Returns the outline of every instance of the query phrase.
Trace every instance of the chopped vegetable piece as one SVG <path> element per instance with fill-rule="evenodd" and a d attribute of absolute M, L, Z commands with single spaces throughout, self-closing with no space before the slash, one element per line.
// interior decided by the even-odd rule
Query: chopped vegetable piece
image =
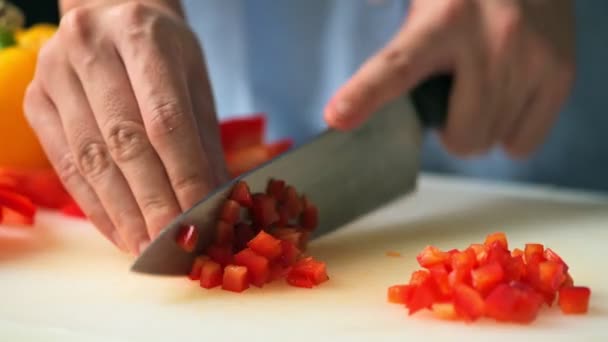
<path fill-rule="evenodd" d="M 316 229 L 318 225 L 318 208 L 310 203 L 302 212 L 300 218 L 300 222 L 302 226 L 305 230 L 311 231 Z"/>
<path fill-rule="evenodd" d="M 243 181 L 238 181 L 233 188 L 231 194 L 230 199 L 235 201 L 239 204 L 244 207 L 249 208 L 253 205 L 253 201 L 248 185 Z"/>
<path fill-rule="evenodd" d="M 281 240 L 289 241 L 295 245 L 300 247 L 302 240 L 302 232 L 298 231 L 298 229 L 294 228 L 277 228 L 273 233 L 273 235 L 277 238 Z"/>
<path fill-rule="evenodd" d="M 412 273 L 410 278 L 410 282 L 409 283 L 413 285 L 420 285 L 427 282 L 430 278 L 431 276 L 429 271 L 427 270 L 417 270 Z"/>
<path fill-rule="evenodd" d="M 269 277 L 270 273 L 270 267 L 268 259 L 255 253 L 254 251 L 249 248 L 245 248 L 234 256 L 234 262 L 238 265 L 247 267 L 250 283 L 258 287 L 263 287 L 267 281 Z"/>
<path fill-rule="evenodd" d="M 299 261 L 293 265 L 289 272 L 287 276 L 289 280 L 289 278 L 300 278 L 304 277 L 310 280 L 315 286 L 321 284 L 329 279 L 327 275 L 326 267 L 325 263 L 314 260 L 312 257 L 308 257 Z"/>
<path fill-rule="evenodd" d="M 288 185 L 284 190 L 279 199 L 279 201 L 287 210 L 290 219 L 295 219 L 301 214 L 302 210 L 302 204 L 298 195 L 294 187 Z"/>
<path fill-rule="evenodd" d="M 526 267 L 524 260 L 523 255 L 519 255 L 515 256 L 512 256 L 508 262 L 504 265 L 505 279 L 507 281 L 520 281 L 523 277 L 525 275 Z"/>
<path fill-rule="evenodd" d="M 516 248 L 512 250 L 511 255 L 512 257 L 516 257 L 520 256 L 524 257 L 524 251 L 518 248 Z"/>
<path fill-rule="evenodd" d="M 216 226 L 216 230 L 215 243 L 218 245 L 229 245 L 233 242 L 235 233 L 233 225 L 227 223 L 222 220 L 219 220 Z"/>
<path fill-rule="evenodd" d="M 288 209 L 283 205 L 279 205 L 277 209 L 277 211 L 279 218 L 277 222 L 276 221 L 276 225 L 280 227 L 288 225 L 290 221 Z"/>
<path fill-rule="evenodd" d="M 565 278 L 564 273 L 564 269 L 563 264 L 551 261 L 545 261 L 538 264 L 539 271 L 539 276 L 540 286 L 542 290 L 549 293 L 553 293 L 558 290 Z"/>
<path fill-rule="evenodd" d="M 545 260 L 550 261 L 556 262 L 564 266 L 564 272 L 568 272 L 568 266 L 558 254 L 550 248 L 546 248 L 544 252 L 544 256 Z"/>
<path fill-rule="evenodd" d="M 486 237 L 485 244 L 486 246 L 491 247 L 494 242 L 498 242 L 506 251 L 508 248 L 508 244 L 507 239 L 505 233 L 501 232 L 497 232 L 491 234 Z"/>
<path fill-rule="evenodd" d="M 468 248 L 473 250 L 474 251 L 476 255 L 477 263 L 480 265 L 485 263 L 487 259 L 488 255 L 488 251 L 489 249 L 486 245 L 482 244 L 471 244 Z"/>
<path fill-rule="evenodd" d="M 185 251 L 189 253 L 193 252 L 197 244 L 198 238 L 198 231 L 195 225 L 189 225 L 188 226 L 184 226 L 179 229 L 176 239 L 176 243 Z"/>
<path fill-rule="evenodd" d="M 290 276 L 288 273 L 286 280 L 288 284 L 295 287 L 308 288 L 313 288 L 314 284 L 311 279 L 308 278 L 304 276 L 300 276 L 292 275 Z"/>
<path fill-rule="evenodd" d="M 438 299 L 448 299 L 451 295 L 452 291 L 452 287 L 450 285 L 449 280 L 448 273 L 444 267 L 436 267 L 430 270 L 431 275 L 434 281 L 436 292 Z"/>
<path fill-rule="evenodd" d="M 492 262 L 471 271 L 472 285 L 477 290 L 482 294 L 486 294 L 503 280 L 504 276 L 504 272 L 502 266 L 497 262 Z"/>
<path fill-rule="evenodd" d="M 279 260 L 280 264 L 284 266 L 290 266 L 294 264 L 299 258 L 301 253 L 299 249 L 291 241 L 281 240 L 281 254 Z"/>
<path fill-rule="evenodd" d="M 474 321 L 481 317 L 484 313 L 485 307 L 484 301 L 480 294 L 472 288 L 463 284 L 457 284 L 453 290 L 453 300 L 455 309 L 458 315 L 463 317 L 466 321 Z"/>
<path fill-rule="evenodd" d="M 249 147 L 260 145 L 264 143 L 264 134 L 266 123 L 265 115 L 262 113 L 258 113 L 245 117 L 237 117 L 228 119 L 221 122 L 220 127 L 220 131 L 221 143 L 224 151 L 233 151 Z"/>
<path fill-rule="evenodd" d="M 387 294 L 389 302 L 399 304 L 405 304 L 409 302 L 410 294 L 412 293 L 413 285 L 393 285 L 388 288 L 388 292 Z"/>
<path fill-rule="evenodd" d="M 231 265 L 227 265 L 224 269 L 222 284 L 222 289 L 229 291 L 236 292 L 242 292 L 249 288 L 248 272 L 247 268 L 243 266 Z"/>
<path fill-rule="evenodd" d="M 239 203 L 233 200 L 229 199 L 224 203 L 221 214 L 221 220 L 222 220 L 229 224 L 235 224 L 237 220 L 239 217 L 240 211 L 240 207 Z"/>
<path fill-rule="evenodd" d="M 394 251 L 387 251 L 386 254 L 386 256 L 393 257 L 401 257 L 401 253 Z"/>
<path fill-rule="evenodd" d="M 566 272 L 564 280 L 561 285 L 560 288 L 563 287 L 570 287 L 574 286 L 574 282 L 573 279 L 570 274 Z"/>
<path fill-rule="evenodd" d="M 198 255 L 194 260 L 191 270 L 189 274 L 189 278 L 192 280 L 196 280 L 200 279 L 201 269 L 202 266 L 205 262 L 210 260 L 209 256 L 203 255 Z"/>
<path fill-rule="evenodd" d="M 282 195 L 285 188 L 285 181 L 282 180 L 272 179 L 267 184 L 266 194 L 275 198 L 275 199 L 279 199 Z"/>
<path fill-rule="evenodd" d="M 500 284 L 487 296 L 485 303 L 485 314 L 490 317 L 500 321 L 523 323 L 529 323 L 534 321 L 542 303 L 541 297 L 530 288 L 525 286 L 510 286 L 506 284 Z"/>
<path fill-rule="evenodd" d="M 459 270 L 470 271 L 475 267 L 477 263 L 476 256 L 475 252 L 471 249 L 468 249 L 462 252 L 458 251 L 450 253 L 451 265 L 451 269 L 454 270 L 458 269 Z"/>
<path fill-rule="evenodd" d="M 511 255 L 509 251 L 503 247 L 502 243 L 498 241 L 494 241 L 489 248 L 487 258 L 484 263 L 480 264 L 481 265 L 487 264 L 495 262 L 502 266 L 508 264 L 511 259 Z"/>
<path fill-rule="evenodd" d="M 255 253 L 264 257 L 271 261 L 275 259 L 281 255 L 282 250 L 281 245 L 281 241 L 269 234 L 264 231 L 260 231 L 255 237 L 248 242 L 248 247 L 252 249 Z"/>
<path fill-rule="evenodd" d="M 574 286 L 572 287 L 564 287 L 559 290 L 559 297 L 558 301 L 561 311 L 566 314 L 582 314 L 588 312 L 591 290 L 587 287 Z"/>
<path fill-rule="evenodd" d="M 407 306 L 409 310 L 408 315 L 412 315 L 417 312 L 423 309 L 431 309 L 432 305 L 435 300 L 435 294 L 430 282 L 425 282 L 419 285 L 415 285 L 409 298 L 409 301 L 406 306 Z"/>
<path fill-rule="evenodd" d="M 218 263 L 224 267 L 229 264 L 233 263 L 233 254 L 231 246 L 223 246 L 211 245 L 207 250 L 206 254 L 214 261 Z"/>
<path fill-rule="evenodd" d="M 433 246 L 427 246 L 417 255 L 417 260 L 420 266 L 427 268 L 437 265 L 441 265 L 446 264 L 450 260 L 450 256 L 448 253 L 444 252 Z"/>
<path fill-rule="evenodd" d="M 524 253 L 525 257 L 525 260 L 527 264 L 533 263 L 537 263 L 545 260 L 543 255 L 544 251 L 544 246 L 541 244 L 535 244 L 529 243 L 525 245 Z"/>
<path fill-rule="evenodd" d="M 261 229 L 266 229 L 271 225 L 279 220 L 279 218 L 276 207 L 276 201 L 273 197 L 263 194 L 255 194 L 253 197 L 253 205 L 251 209 L 251 213 L 254 221 Z"/>
<path fill-rule="evenodd" d="M 439 319 L 446 320 L 455 320 L 459 319 L 459 315 L 457 314 L 453 303 L 448 302 L 444 303 L 433 303 L 432 308 L 433 315 Z"/>
<path fill-rule="evenodd" d="M 245 248 L 246 248 L 248 242 L 255 237 L 256 234 L 251 226 L 245 223 L 241 222 L 235 226 L 234 250 L 237 252 Z"/>
<path fill-rule="evenodd" d="M 223 276 L 222 271 L 222 266 L 216 262 L 208 260 L 202 264 L 200 274 L 200 286 L 207 289 L 210 289 L 221 285 Z"/>

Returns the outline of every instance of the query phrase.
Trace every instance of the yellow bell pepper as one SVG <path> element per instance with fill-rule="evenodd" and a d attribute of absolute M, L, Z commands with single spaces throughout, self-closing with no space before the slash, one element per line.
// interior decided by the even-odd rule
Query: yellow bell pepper
<path fill-rule="evenodd" d="M 33 78 L 36 67 L 37 55 L 39 49 L 50 37 L 54 31 L 52 26 L 35 26 L 28 30 L 18 32 L 15 36 L 17 44 L 0 50 L 0 166 L 24 168 L 48 168 L 50 165 L 41 147 L 35 134 L 24 117 L 23 102 L 26 89 Z"/>

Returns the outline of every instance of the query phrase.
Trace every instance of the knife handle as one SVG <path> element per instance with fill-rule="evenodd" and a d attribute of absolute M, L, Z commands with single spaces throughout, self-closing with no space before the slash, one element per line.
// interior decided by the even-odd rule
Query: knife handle
<path fill-rule="evenodd" d="M 425 81 L 416 87 L 411 93 L 411 98 L 422 124 L 427 128 L 434 128 L 439 129 L 443 128 L 446 123 L 447 119 L 448 108 L 453 79 L 452 75 L 446 74 L 442 74 L 433 77 Z"/>

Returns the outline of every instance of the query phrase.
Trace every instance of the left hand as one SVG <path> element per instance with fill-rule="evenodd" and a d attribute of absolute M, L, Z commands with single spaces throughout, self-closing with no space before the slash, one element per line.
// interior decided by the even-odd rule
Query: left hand
<path fill-rule="evenodd" d="M 359 125 L 383 105 L 397 97 L 401 96 L 435 73 L 448 71 L 453 73 L 455 80 L 449 105 L 448 120 L 441 137 L 446 148 L 455 155 L 468 156 L 485 152 L 500 143 L 512 157 L 523 157 L 529 155 L 542 143 L 570 91 L 574 78 L 574 12 L 572 0 L 413 0 L 406 23 L 389 44 L 366 62 L 350 80 L 338 90 L 327 106 L 324 117 L 330 126 L 340 129 L 350 129 Z"/>

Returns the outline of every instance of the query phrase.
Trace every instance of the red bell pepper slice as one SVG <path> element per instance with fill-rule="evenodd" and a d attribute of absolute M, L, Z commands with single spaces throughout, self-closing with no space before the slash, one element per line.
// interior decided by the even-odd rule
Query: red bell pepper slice
<path fill-rule="evenodd" d="M 225 152 L 233 151 L 249 147 L 261 145 L 264 141 L 266 122 L 265 115 L 262 113 L 256 113 L 249 116 L 232 118 L 225 120 L 220 123 L 220 134 L 222 146 Z"/>
<path fill-rule="evenodd" d="M 207 289 L 210 289 L 221 285 L 223 281 L 223 273 L 222 266 L 214 261 L 208 260 L 202 264 L 200 274 L 200 286 Z"/>
<path fill-rule="evenodd" d="M 277 239 L 271 235 L 262 230 L 252 239 L 248 243 L 248 247 L 255 252 L 255 253 L 264 257 L 271 261 L 277 258 L 281 255 L 282 251 L 281 241 Z"/>
<path fill-rule="evenodd" d="M 393 285 L 388 288 L 387 298 L 389 302 L 399 304 L 405 304 L 409 302 L 410 294 L 411 296 L 414 286 L 410 285 Z"/>
<path fill-rule="evenodd" d="M 250 280 L 250 283 L 258 287 L 263 287 L 266 282 L 268 281 L 270 273 L 270 265 L 268 259 L 260 255 L 256 254 L 253 250 L 249 248 L 245 248 L 234 256 L 234 260 L 235 264 L 246 267 L 247 268 Z"/>
<path fill-rule="evenodd" d="M 248 185 L 243 181 L 238 181 L 235 185 L 231 192 L 230 199 L 234 200 L 239 204 L 244 207 L 249 208 L 253 205 L 253 201 Z"/>
<path fill-rule="evenodd" d="M 0 207 L 4 207 L 5 209 L 9 209 L 21 216 L 28 222 L 33 222 L 33 219 L 36 213 L 36 207 L 29 198 L 17 193 L 12 192 L 5 190 L 0 190 Z"/>

